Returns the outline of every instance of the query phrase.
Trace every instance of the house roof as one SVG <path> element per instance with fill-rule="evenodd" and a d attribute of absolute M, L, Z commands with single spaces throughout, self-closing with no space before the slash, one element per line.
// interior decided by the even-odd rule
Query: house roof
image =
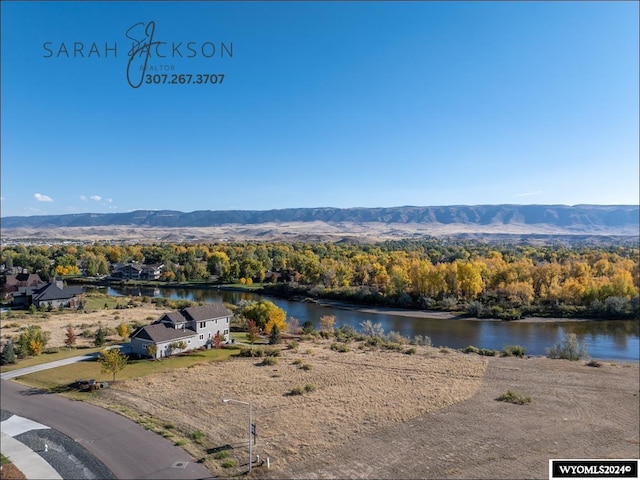
<path fill-rule="evenodd" d="M 224 317 L 231 316 L 232 312 L 225 307 L 222 303 L 213 303 L 200 306 L 186 308 L 180 311 L 184 316 L 190 320 L 200 321 Z"/>
<path fill-rule="evenodd" d="M 182 313 L 175 311 L 171 312 L 169 312 L 164 314 L 154 322 L 152 323 L 155 324 L 160 323 L 163 319 L 167 319 L 175 324 L 178 324 L 183 323 L 187 320 L 180 314 Z"/>
<path fill-rule="evenodd" d="M 200 306 L 186 308 L 179 311 L 168 312 L 159 317 L 153 324 L 161 323 L 164 320 L 168 320 L 174 324 L 179 324 L 192 321 L 202 321 L 231 316 L 232 312 L 225 307 L 220 303 L 213 303 Z"/>
<path fill-rule="evenodd" d="M 187 329 L 184 330 L 180 329 L 175 329 L 160 323 L 158 324 L 154 324 L 143 327 L 134 332 L 131 338 L 137 338 L 149 340 L 155 343 L 161 343 L 169 341 L 173 341 L 193 337 L 195 334 L 194 330 Z"/>
<path fill-rule="evenodd" d="M 54 284 L 50 283 L 40 288 L 33 290 L 33 300 L 42 302 L 45 301 L 65 299 L 69 299 L 82 293 L 82 287 L 66 287 L 60 288 Z"/>

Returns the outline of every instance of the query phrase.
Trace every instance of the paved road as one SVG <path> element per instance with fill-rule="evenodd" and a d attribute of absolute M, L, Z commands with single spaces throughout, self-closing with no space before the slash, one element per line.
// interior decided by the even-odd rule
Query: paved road
<path fill-rule="evenodd" d="M 72 438 L 103 463 L 119 479 L 199 479 L 210 478 L 211 474 L 202 465 L 197 463 L 182 449 L 156 434 L 149 431 L 125 417 L 96 406 L 51 394 L 44 394 L 34 389 L 4 380 L 4 374 L 1 382 L 1 409 L 46 425 Z M 27 372 L 23 371 L 16 371 L 21 376 Z M 73 363 L 68 359 L 63 362 Z"/>

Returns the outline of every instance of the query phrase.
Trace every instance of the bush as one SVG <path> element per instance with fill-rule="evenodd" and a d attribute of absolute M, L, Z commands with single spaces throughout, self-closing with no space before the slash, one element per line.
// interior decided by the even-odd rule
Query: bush
<path fill-rule="evenodd" d="M 412 347 L 408 349 L 403 353 L 410 355 L 416 354 L 417 351 L 415 347 Z"/>
<path fill-rule="evenodd" d="M 414 345 L 425 346 L 431 347 L 432 345 L 432 341 L 430 337 L 421 335 L 416 335 L 410 343 Z"/>
<path fill-rule="evenodd" d="M 316 390 L 316 386 L 313 384 L 307 384 L 304 386 L 304 390 L 306 393 L 310 393 Z"/>
<path fill-rule="evenodd" d="M 188 444 L 188 441 L 186 439 L 182 439 L 175 442 L 175 446 L 183 446 Z"/>
<path fill-rule="evenodd" d="M 514 345 L 512 346 L 507 346 L 503 348 L 502 352 L 502 356 L 517 356 L 515 357 L 523 358 L 526 350 L 525 347 L 518 345 Z"/>
<path fill-rule="evenodd" d="M 350 348 L 345 344 L 343 343 L 333 342 L 330 348 L 335 351 L 343 353 L 351 351 L 350 350 Z"/>
<path fill-rule="evenodd" d="M 387 341 L 393 343 L 403 344 L 408 343 L 408 340 L 398 332 L 396 331 L 391 331 L 387 334 L 386 339 Z"/>
<path fill-rule="evenodd" d="M 586 363 L 586 366 L 595 367 L 597 368 L 602 367 L 602 363 L 597 361 L 593 359 L 590 360 L 590 361 Z"/>
<path fill-rule="evenodd" d="M 312 369 L 312 365 L 308 364 L 302 364 L 300 368 L 305 371 L 310 371 Z"/>
<path fill-rule="evenodd" d="M 290 390 L 291 391 L 287 394 L 290 396 L 304 395 L 304 388 L 300 386 L 297 386 Z"/>
<path fill-rule="evenodd" d="M 518 394 L 511 390 L 508 390 L 507 392 L 499 396 L 496 400 L 514 404 L 522 405 L 531 403 L 531 397 Z"/>
<path fill-rule="evenodd" d="M 236 461 L 232 459 L 229 459 L 225 461 L 220 465 L 224 468 L 232 468 L 236 466 Z"/>
<path fill-rule="evenodd" d="M 468 346 L 462 350 L 465 353 L 472 353 L 479 354 L 479 350 L 477 347 L 473 346 Z"/>
<path fill-rule="evenodd" d="M 576 361 L 583 357 L 587 356 L 586 347 L 585 345 L 578 342 L 576 334 L 572 333 L 568 333 L 563 340 L 562 344 L 557 344 L 552 347 L 547 349 L 546 356 L 552 359 L 566 359 L 572 361 Z"/>
<path fill-rule="evenodd" d="M 287 349 L 292 350 L 298 348 L 299 344 L 297 341 L 292 341 L 287 343 Z"/>
<path fill-rule="evenodd" d="M 278 360 L 276 357 L 270 356 L 268 356 L 263 359 L 263 360 L 260 364 L 260 365 L 265 366 L 273 366 L 278 364 Z"/>
<path fill-rule="evenodd" d="M 196 443 L 201 444 L 205 437 L 206 436 L 205 433 L 200 430 L 198 430 L 196 431 L 191 433 L 191 437 Z"/>

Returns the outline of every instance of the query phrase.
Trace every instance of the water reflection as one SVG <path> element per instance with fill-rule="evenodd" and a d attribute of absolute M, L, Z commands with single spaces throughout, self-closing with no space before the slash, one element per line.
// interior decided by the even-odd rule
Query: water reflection
<path fill-rule="evenodd" d="M 387 313 L 375 314 L 349 309 L 261 296 L 248 292 L 240 292 L 211 289 L 160 289 L 136 287 L 118 288 L 109 287 L 107 291 L 110 295 L 129 295 L 153 297 L 163 296 L 172 299 L 186 299 L 199 302 L 224 302 L 236 304 L 241 300 L 258 300 L 268 298 L 287 312 L 287 317 L 296 317 L 301 324 L 309 320 L 317 326 L 322 315 L 336 315 L 336 325 L 350 325 L 356 328 L 366 319 L 381 324 L 386 332 L 396 331 L 407 337 L 428 335 L 435 346 L 448 346 L 454 348 L 463 348 L 469 345 L 498 350 L 508 345 L 523 345 L 531 355 L 544 355 L 547 348 L 562 341 L 565 333 L 575 333 L 580 341 L 586 343 L 588 353 L 595 358 L 601 358 L 638 361 L 640 354 L 640 325 L 638 321 L 539 322 L 512 322 L 464 320 L 448 320 L 394 315 Z"/>

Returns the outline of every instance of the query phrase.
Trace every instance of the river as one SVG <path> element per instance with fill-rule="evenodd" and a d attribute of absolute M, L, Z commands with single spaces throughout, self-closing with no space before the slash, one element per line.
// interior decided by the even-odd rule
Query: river
<path fill-rule="evenodd" d="M 457 349 L 472 345 L 477 347 L 500 350 L 506 345 L 520 345 L 525 347 L 528 355 L 544 355 L 547 348 L 560 342 L 566 333 L 575 333 L 579 341 L 585 343 L 589 357 L 600 359 L 611 359 L 627 361 L 638 361 L 640 356 L 640 325 L 639 321 L 603 321 L 516 322 L 464 319 L 421 318 L 404 312 L 400 315 L 389 313 L 367 313 L 354 309 L 288 300 L 245 292 L 210 289 L 159 289 L 139 287 L 107 287 L 107 293 L 111 295 L 126 295 L 183 299 L 201 302 L 225 302 L 236 304 L 241 300 L 257 300 L 267 298 L 286 311 L 287 318 L 295 317 L 301 325 L 309 319 L 317 326 L 322 315 L 336 315 L 336 326 L 350 325 L 358 329 L 361 322 L 368 320 L 381 324 L 385 332 L 396 331 L 406 337 L 412 338 L 417 335 L 425 335 L 430 337 L 434 346 L 446 346 Z"/>

